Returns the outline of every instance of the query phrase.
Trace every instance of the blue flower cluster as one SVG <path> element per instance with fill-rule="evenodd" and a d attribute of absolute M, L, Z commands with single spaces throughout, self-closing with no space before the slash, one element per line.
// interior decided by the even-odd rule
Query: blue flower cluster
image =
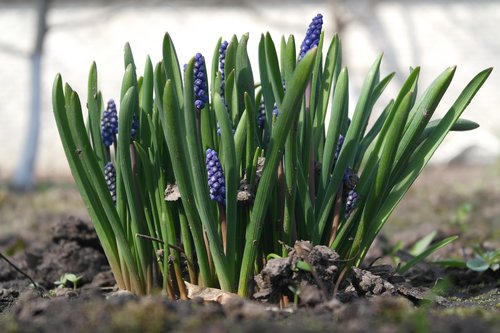
<path fill-rule="evenodd" d="M 136 137 L 139 126 L 139 123 L 136 115 L 134 112 L 132 120 L 131 133 L 131 138 L 133 141 Z"/>
<path fill-rule="evenodd" d="M 225 197 L 226 193 L 225 186 L 225 179 L 221 164 L 216 151 L 209 148 L 206 151 L 206 166 L 208 179 L 208 183 L 210 195 L 210 199 L 218 202 L 225 205 Z"/>
<path fill-rule="evenodd" d="M 116 135 L 118 132 L 118 119 L 116 107 L 114 100 L 110 99 L 107 104 L 107 108 L 103 112 L 101 120 L 101 132 L 102 140 L 103 144 L 107 147 L 111 146 L 115 140 Z"/>
<path fill-rule="evenodd" d="M 351 190 L 350 189 L 347 195 L 345 210 L 345 217 L 348 218 L 354 209 L 354 207 L 355 207 L 358 195 L 354 189 Z"/>
<path fill-rule="evenodd" d="M 104 171 L 105 180 L 114 203 L 116 204 L 116 171 L 114 166 L 111 162 L 107 162 L 105 166 Z"/>
<path fill-rule="evenodd" d="M 357 201 L 358 195 L 355 189 L 359 178 L 356 174 L 351 168 L 346 168 L 348 169 L 344 172 L 343 181 L 345 187 L 348 192 L 347 192 L 345 208 L 345 217 L 348 218 L 354 209 Z"/>
<path fill-rule="evenodd" d="M 225 87 L 225 67 L 224 69 L 225 63 L 226 53 L 228 45 L 228 41 L 223 41 L 220 46 L 219 49 L 219 67 L 221 75 L 221 97 L 224 97 Z"/>
<path fill-rule="evenodd" d="M 338 158 L 343 145 L 345 139 L 343 135 L 341 134 L 340 133 L 338 140 L 338 141 L 334 158 L 335 163 L 336 162 Z"/>
<path fill-rule="evenodd" d="M 299 60 L 301 60 L 309 50 L 316 46 L 318 46 L 321 32 L 323 23 L 323 17 L 321 14 L 317 14 L 312 20 L 309 26 L 304 39 L 300 47 Z"/>
<path fill-rule="evenodd" d="M 259 105 L 259 109 L 257 113 L 257 126 L 262 129 L 263 127 L 264 129 L 265 119 L 266 119 L 265 108 L 264 102 L 262 101 Z"/>
<path fill-rule="evenodd" d="M 262 129 L 264 128 L 264 126 L 266 118 L 265 110 L 265 106 L 263 102 L 260 103 L 259 108 L 257 115 L 257 126 Z M 274 107 L 272 112 L 273 116 L 277 118 L 279 114 L 279 112 L 278 108 L 276 104 L 274 104 Z"/>
<path fill-rule="evenodd" d="M 195 102 L 194 102 L 196 109 L 200 110 L 204 108 L 209 99 L 208 96 L 208 92 L 207 77 L 204 58 L 199 52 L 195 56 L 195 60 L 193 72 L 194 76 L 194 84 Z"/>

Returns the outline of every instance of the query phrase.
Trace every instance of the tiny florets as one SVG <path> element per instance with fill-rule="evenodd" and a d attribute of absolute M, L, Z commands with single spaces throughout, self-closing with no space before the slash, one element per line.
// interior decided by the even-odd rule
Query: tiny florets
<path fill-rule="evenodd" d="M 103 144 L 107 147 L 111 146 L 116 139 L 115 138 L 118 131 L 118 120 L 116 106 L 114 100 L 110 99 L 107 104 L 106 108 L 103 112 L 101 120 L 101 132 L 102 140 Z"/>
<path fill-rule="evenodd" d="M 347 195 L 346 201 L 345 212 L 345 217 L 348 218 L 354 209 L 357 201 L 358 195 L 356 191 L 354 190 L 350 190 Z"/>
<path fill-rule="evenodd" d="M 195 102 L 194 102 L 196 109 L 200 110 L 203 109 L 208 101 L 208 92 L 207 77 L 205 65 L 205 61 L 203 57 L 199 52 L 195 56 L 195 60 L 193 72 L 194 76 L 194 84 Z"/>
<path fill-rule="evenodd" d="M 221 75 L 221 97 L 224 97 L 225 87 L 225 63 L 226 53 L 228 45 L 228 41 L 223 41 L 220 46 L 219 49 L 219 67 Z"/>
<path fill-rule="evenodd" d="M 356 186 L 359 180 L 359 178 L 355 172 L 350 168 L 347 168 L 344 173 L 343 180 L 343 182 L 346 188 L 349 190 L 355 189 Z"/>
<path fill-rule="evenodd" d="M 107 162 L 104 169 L 104 175 L 107 186 L 113 201 L 116 205 L 116 171 L 114 166 L 111 162 Z"/>
<path fill-rule="evenodd" d="M 208 183 L 210 195 L 210 199 L 218 202 L 225 205 L 225 196 L 226 192 L 225 187 L 225 180 L 224 175 L 220 161 L 217 152 L 209 148 L 206 151 L 206 166 L 208 179 Z"/>
<path fill-rule="evenodd" d="M 266 116 L 265 111 L 265 106 L 263 100 L 259 105 L 259 109 L 257 115 L 257 126 L 262 129 L 263 127 L 264 129 L 265 120 Z"/>
<path fill-rule="evenodd" d="M 262 129 L 264 128 L 265 121 L 266 119 L 265 106 L 263 102 L 260 103 L 259 108 L 257 115 L 257 126 Z M 276 104 L 274 104 L 274 107 L 272 113 L 273 117 L 277 118 L 279 114 L 279 112 L 278 108 Z"/>
<path fill-rule="evenodd" d="M 309 26 L 304 39 L 300 47 L 299 60 L 303 58 L 308 51 L 314 47 L 318 46 L 322 28 L 323 22 L 323 17 L 321 14 L 317 14 L 312 20 Z"/>
<path fill-rule="evenodd" d="M 338 140 L 338 141 L 334 158 L 335 163 L 336 162 L 338 158 L 343 145 L 345 139 L 343 135 L 341 134 L 340 133 Z"/>
<path fill-rule="evenodd" d="M 139 123 L 136 114 L 134 112 L 132 119 L 131 134 L 131 138 L 133 141 L 136 137 L 139 126 Z"/>

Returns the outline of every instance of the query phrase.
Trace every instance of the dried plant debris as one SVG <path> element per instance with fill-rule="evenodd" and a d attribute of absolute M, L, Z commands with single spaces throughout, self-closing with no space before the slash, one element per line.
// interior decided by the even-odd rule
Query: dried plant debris
<path fill-rule="evenodd" d="M 220 289 L 204 287 L 196 285 L 190 283 L 185 281 L 184 283 L 188 292 L 188 298 L 190 299 L 201 298 L 205 302 L 216 302 L 221 304 L 225 304 L 232 299 L 240 299 L 240 297 L 236 294 L 224 291 Z"/>
<path fill-rule="evenodd" d="M 287 296 L 292 300 L 295 294 L 300 295 L 300 300 L 303 304 L 314 305 L 328 300 L 333 293 L 338 276 L 338 270 L 336 262 L 340 256 L 326 246 L 313 246 L 309 241 L 297 241 L 293 249 L 286 258 L 271 259 L 260 273 L 254 278 L 257 285 L 257 292 L 253 295 L 257 299 L 272 302 L 277 302 L 283 296 Z"/>
<path fill-rule="evenodd" d="M 415 304 L 419 304 L 423 301 L 433 301 L 441 305 L 445 305 L 445 299 L 432 293 L 429 289 L 422 287 L 415 287 L 406 282 L 406 281 L 402 276 L 392 273 L 390 266 L 384 265 L 382 266 L 375 266 L 366 270 L 359 268 L 353 268 L 351 276 L 350 275 L 351 286 L 356 292 L 358 296 L 376 296 L 380 295 L 387 296 L 391 295 L 394 296 L 403 296 Z"/>
<path fill-rule="evenodd" d="M 180 197 L 180 193 L 177 185 L 175 184 L 168 184 L 165 190 L 164 197 L 165 201 L 177 201 Z"/>

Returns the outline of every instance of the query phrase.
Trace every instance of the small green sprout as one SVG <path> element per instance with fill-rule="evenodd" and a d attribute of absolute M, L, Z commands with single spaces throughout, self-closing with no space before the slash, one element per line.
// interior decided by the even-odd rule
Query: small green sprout
<path fill-rule="evenodd" d="M 70 273 L 65 273 L 56 281 L 54 283 L 58 288 L 62 288 L 66 287 L 67 283 L 72 283 L 73 289 L 74 290 L 78 289 L 77 288 L 78 282 L 79 281 L 81 280 L 83 276 L 78 276 L 74 274 Z"/>
<path fill-rule="evenodd" d="M 484 251 L 481 247 L 477 245 L 473 247 L 475 253 L 475 257 L 471 259 L 467 260 L 466 265 L 468 269 L 478 272 L 484 272 L 489 269 L 493 271 L 497 271 L 500 267 L 500 249 L 489 251 Z"/>
<path fill-rule="evenodd" d="M 294 305 L 297 306 L 298 306 L 298 302 L 300 294 L 300 290 L 297 288 L 291 285 L 289 285 L 288 288 L 292 293 L 294 298 Z"/>

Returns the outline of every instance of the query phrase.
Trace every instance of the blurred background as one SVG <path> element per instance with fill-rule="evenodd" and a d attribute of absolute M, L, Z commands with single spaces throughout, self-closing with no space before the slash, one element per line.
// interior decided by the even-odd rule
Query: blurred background
<path fill-rule="evenodd" d="M 411 67 L 421 66 L 420 92 L 448 66 L 458 66 L 454 79 L 436 114 L 440 115 L 447 111 L 460 92 L 475 74 L 488 67 L 500 67 L 500 41 L 498 34 L 500 19 L 500 0 L 337 0 L 321 1 L 304 0 L 272 1 L 255 0 L 157 1 L 112 1 L 0 0 L 0 179 L 19 188 L 31 187 L 36 179 L 70 178 L 70 174 L 52 114 L 51 93 L 53 79 L 58 72 L 82 97 L 86 96 L 87 75 L 92 62 L 96 60 L 100 85 L 105 101 L 111 98 L 118 99 L 123 71 L 123 44 L 130 42 L 139 73 L 148 54 L 154 63 L 160 60 L 162 39 L 166 31 L 172 35 L 181 64 L 200 51 L 210 63 L 217 38 L 230 39 L 233 34 L 250 33 L 250 56 L 257 76 L 257 43 L 261 33 L 269 31 L 276 42 L 284 35 L 294 34 L 299 45 L 312 18 L 319 12 L 324 16 L 324 29 L 328 38 L 339 32 L 343 45 L 343 63 L 349 68 L 351 100 L 356 100 L 364 77 L 376 56 L 384 52 L 382 74 L 397 73 L 374 112 L 379 112 L 388 100 L 395 96 Z M 442 165 L 450 163 L 483 164 L 496 162 L 500 153 L 500 75 L 497 68 L 492 74 L 464 114 L 465 118 L 478 122 L 482 127 L 471 132 L 450 134 L 431 162 Z"/>

